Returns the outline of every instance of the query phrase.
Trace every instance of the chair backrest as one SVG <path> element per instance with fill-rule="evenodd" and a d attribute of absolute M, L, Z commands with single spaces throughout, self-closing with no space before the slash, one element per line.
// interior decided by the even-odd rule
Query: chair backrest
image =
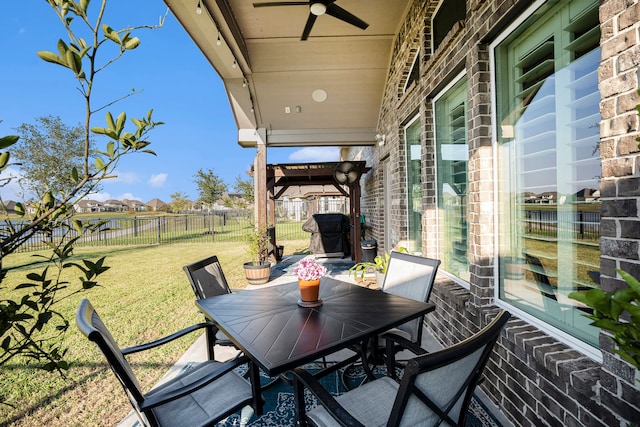
<path fill-rule="evenodd" d="M 219 295 L 231 293 L 230 289 L 217 256 L 212 256 L 187 265 L 183 267 L 197 299 L 201 299 Z"/>
<path fill-rule="evenodd" d="M 76 322 L 79 329 L 89 340 L 94 342 L 105 357 L 108 363 L 124 389 L 133 407 L 141 420 L 150 421 L 140 409 L 139 404 L 144 401 L 144 396 L 141 387 L 130 366 L 119 347 L 95 310 L 88 299 L 83 299 L 80 304 L 76 316 Z"/>
<path fill-rule="evenodd" d="M 390 255 L 386 273 L 382 287 L 382 291 L 412 299 L 427 302 L 430 295 L 440 262 L 439 260 L 419 256 L 401 252 L 393 251 Z M 410 340 L 419 343 L 421 335 L 422 323 L 422 318 L 418 318 L 397 327 L 397 328 L 410 335 Z"/>
<path fill-rule="evenodd" d="M 446 425 L 463 425 L 470 400 L 497 339 L 510 317 L 507 311 L 502 310 L 487 326 L 471 337 L 448 348 L 411 359 L 405 369 L 391 414 L 389 425 L 412 425 L 416 424 L 427 425 L 439 425 L 439 420 L 444 420 Z"/>

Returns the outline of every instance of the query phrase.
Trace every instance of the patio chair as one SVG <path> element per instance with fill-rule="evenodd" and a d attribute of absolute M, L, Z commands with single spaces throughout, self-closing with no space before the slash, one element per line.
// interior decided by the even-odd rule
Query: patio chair
<path fill-rule="evenodd" d="M 384 292 L 420 301 L 428 302 L 440 262 L 439 260 L 424 257 L 403 252 L 392 251 L 388 262 L 387 271 L 381 289 Z M 374 380 L 373 372 L 368 363 L 370 359 L 375 363 L 379 362 L 378 352 L 380 347 L 384 347 L 384 338 L 389 335 L 399 336 L 418 346 L 421 344 L 424 315 L 388 331 L 373 340 L 362 344 L 359 352 L 362 356 L 362 365 L 366 375 L 365 380 Z M 368 356 L 367 345 L 371 345 L 372 356 Z M 403 346 L 397 345 L 396 350 L 401 351 Z M 346 382 L 343 377 L 343 382 L 346 388 Z M 396 364 L 395 357 L 392 364 Z"/>
<path fill-rule="evenodd" d="M 510 317 L 509 312 L 501 311 L 488 325 L 475 335 L 457 344 L 439 351 L 415 357 L 408 362 L 399 383 L 387 376 L 372 381 L 336 397 L 331 396 L 310 373 L 301 368 L 296 368 L 293 372 L 297 421 L 303 426 L 306 421 L 316 426 L 365 426 L 385 424 L 389 426 L 408 425 L 432 426 L 443 424 L 463 426 L 470 401 L 474 390 L 481 378 L 484 367 L 501 332 Z M 304 396 L 305 387 L 318 399 L 319 406 L 305 413 Z M 387 340 L 389 347 L 392 340 Z"/>
<path fill-rule="evenodd" d="M 85 299 L 80 302 L 76 317 L 77 326 L 84 335 L 98 346 L 124 389 L 134 409 L 143 425 L 158 426 L 195 425 L 211 425 L 250 404 L 257 414 L 261 413 L 260 389 L 258 383 L 253 391 L 250 383 L 232 370 L 249 361 L 245 356 L 223 363 L 209 360 L 195 365 L 147 392 L 143 392 L 138 381 L 125 357 L 131 354 L 157 347 L 206 326 L 206 324 L 197 324 L 155 341 L 129 348 L 121 349 L 89 301 Z M 254 372 L 253 364 L 249 362 L 249 369 Z"/>
<path fill-rule="evenodd" d="M 391 251 L 386 274 L 381 289 L 384 292 L 420 301 L 427 302 L 430 296 L 435 278 L 440 264 L 440 260 L 428 258 L 402 252 Z M 424 315 L 387 332 L 402 336 L 419 345 L 421 341 L 424 319 Z"/>
<path fill-rule="evenodd" d="M 212 256 L 184 266 L 183 269 L 185 272 L 197 299 L 202 299 L 219 295 L 228 294 L 232 292 L 229 286 L 217 256 Z M 206 329 L 207 347 L 208 355 L 210 360 L 214 360 L 214 349 L 215 345 L 228 346 L 235 346 L 229 338 L 213 325 Z"/>

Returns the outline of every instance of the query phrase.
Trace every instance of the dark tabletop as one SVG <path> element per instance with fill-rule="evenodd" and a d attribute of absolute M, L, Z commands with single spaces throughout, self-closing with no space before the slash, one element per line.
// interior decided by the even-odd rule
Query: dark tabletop
<path fill-rule="evenodd" d="M 434 310 L 434 304 L 421 302 L 343 282 L 329 277 L 323 277 L 320 288 L 320 294 L 323 304 L 315 308 L 301 308 L 297 303 L 300 295 L 297 282 L 213 297 L 197 301 L 196 305 L 240 348 L 270 376 L 275 376 L 373 336 Z"/>

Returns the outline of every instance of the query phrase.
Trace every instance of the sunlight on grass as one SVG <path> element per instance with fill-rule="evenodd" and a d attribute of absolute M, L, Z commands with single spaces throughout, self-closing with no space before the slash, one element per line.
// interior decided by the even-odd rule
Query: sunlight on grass
<path fill-rule="evenodd" d="M 139 247 L 78 248 L 74 250 L 75 257 L 83 256 L 94 260 L 107 255 L 106 264 L 112 268 L 101 276 L 100 287 L 61 301 L 56 308 L 72 323 L 64 342 L 69 349 L 67 360 L 71 363 L 66 380 L 56 374 L 48 373 L 26 364 L 24 359 L 15 359 L 7 366 L 1 367 L 0 384 L 1 400 L 13 406 L 0 404 L 0 425 L 19 426 L 48 425 L 82 426 L 93 425 L 115 425 L 127 415 L 131 407 L 115 377 L 93 343 L 89 342 L 75 327 L 75 312 L 81 299 L 89 298 L 120 346 L 125 347 L 156 339 L 203 320 L 195 306 L 193 293 L 181 266 L 214 254 L 218 256 L 231 287 L 243 289 L 246 285 L 242 264 L 247 260 L 246 245 L 236 243 L 197 243 Z M 148 390 L 200 335 L 196 332 L 160 348 L 129 357 L 144 390 Z M 31 252 L 8 255 L 3 260 L 3 267 L 9 270 L 3 284 L 3 298 L 19 295 L 12 289 L 23 280 L 28 271 L 42 271 L 44 264 L 32 264 L 36 259 Z M 307 252 L 309 240 L 279 241 L 285 248 L 285 254 Z M 76 272 L 67 278 L 74 284 Z"/>

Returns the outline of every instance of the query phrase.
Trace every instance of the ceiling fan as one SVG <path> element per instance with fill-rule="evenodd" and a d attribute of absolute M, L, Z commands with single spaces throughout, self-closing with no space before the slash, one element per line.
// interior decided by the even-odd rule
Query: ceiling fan
<path fill-rule="evenodd" d="M 295 6 L 309 6 L 310 12 L 301 37 L 302 42 L 307 39 L 318 16 L 325 14 L 332 16 L 345 22 L 362 29 L 365 29 L 370 25 L 362 20 L 334 3 L 338 0 L 311 0 L 307 1 L 290 1 L 276 2 L 254 3 L 253 7 Z"/>
<path fill-rule="evenodd" d="M 361 172 L 355 164 L 348 161 L 344 161 L 337 164 L 334 170 L 333 177 L 336 182 L 342 185 L 349 185 L 353 184 L 359 180 L 361 175 Z"/>

